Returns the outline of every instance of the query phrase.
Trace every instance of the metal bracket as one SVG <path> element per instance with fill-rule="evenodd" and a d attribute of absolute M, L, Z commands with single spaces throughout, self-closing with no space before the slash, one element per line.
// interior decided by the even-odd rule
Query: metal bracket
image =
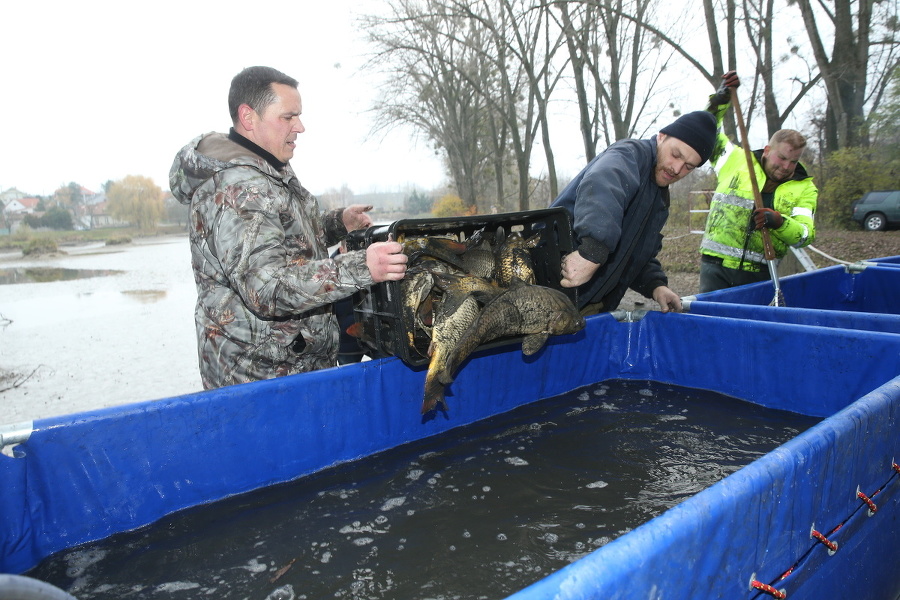
<path fill-rule="evenodd" d="M 17 445 L 26 442 L 34 431 L 33 426 L 33 421 L 24 421 L 26 422 L 15 423 L 4 425 L 0 425 L 0 453 L 10 457 L 14 457 L 13 448 Z"/>
<path fill-rule="evenodd" d="M 879 264 L 877 262 L 867 261 L 857 261 L 859 262 L 851 263 L 845 265 L 845 271 L 849 273 L 860 273 L 864 271 L 867 267 L 873 266 L 877 266 Z"/>
<path fill-rule="evenodd" d="M 611 311 L 611 314 L 617 321 L 629 323 L 639 321 L 645 317 L 650 311 L 646 309 L 638 309 L 633 311 L 619 310 Z"/>

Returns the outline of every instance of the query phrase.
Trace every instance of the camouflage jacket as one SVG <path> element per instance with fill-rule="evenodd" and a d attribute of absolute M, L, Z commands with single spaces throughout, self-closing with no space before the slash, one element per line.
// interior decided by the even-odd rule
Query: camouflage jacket
<path fill-rule="evenodd" d="M 315 196 L 300 185 L 289 164 L 279 171 L 265 159 L 217 132 L 196 137 L 177 154 L 170 172 L 171 191 L 180 202 L 190 206 L 190 240 L 193 268 L 198 295 L 195 313 L 201 376 L 206 389 L 336 366 L 339 332 L 331 304 L 373 283 L 363 251 L 353 251 L 329 259 L 328 248 L 347 233 L 341 219 L 341 209 L 322 214 Z"/>

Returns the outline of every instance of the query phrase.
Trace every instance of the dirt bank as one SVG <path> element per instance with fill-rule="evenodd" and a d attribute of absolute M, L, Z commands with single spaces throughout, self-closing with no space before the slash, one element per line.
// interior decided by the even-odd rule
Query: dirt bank
<path fill-rule="evenodd" d="M 827 257 L 842 261 L 851 262 L 896 255 L 900 254 L 900 230 L 877 232 L 837 230 L 819 230 L 816 240 L 806 252 L 817 267 L 821 268 L 841 264 Z M 702 235 L 679 232 L 667 232 L 659 258 L 669 278 L 669 285 L 680 297 L 696 294 L 699 288 L 699 246 Z M 618 308 L 625 310 L 643 309 L 658 310 L 659 306 L 654 302 L 643 297 L 635 292 L 629 291 Z"/>

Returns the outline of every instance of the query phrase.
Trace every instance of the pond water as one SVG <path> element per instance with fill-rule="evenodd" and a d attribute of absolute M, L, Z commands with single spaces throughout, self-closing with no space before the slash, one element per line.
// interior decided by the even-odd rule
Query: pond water
<path fill-rule="evenodd" d="M 89 245 L 75 248 L 63 248 L 60 254 L 49 257 L 25 258 L 19 253 L 0 254 L 0 370 L 16 374 L 0 384 L 0 389 L 18 385 L 0 393 L 0 425 L 201 391 L 193 317 L 196 291 L 191 268 L 187 236 L 140 241 L 122 246 Z"/>

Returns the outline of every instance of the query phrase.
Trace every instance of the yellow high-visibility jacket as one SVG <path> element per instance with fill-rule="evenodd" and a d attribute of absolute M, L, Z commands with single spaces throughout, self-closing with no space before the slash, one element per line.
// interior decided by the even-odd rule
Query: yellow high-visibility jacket
<path fill-rule="evenodd" d="M 718 184 L 712 200 L 700 249 L 700 253 L 721 258 L 725 267 L 759 272 L 765 264 L 764 246 L 760 230 L 747 234 L 751 215 L 755 207 L 754 196 L 745 155 L 743 149 L 729 143 L 729 151 L 714 167 L 718 174 Z M 789 246 L 800 248 L 813 242 L 815 238 L 814 214 L 816 210 L 818 191 L 811 177 L 802 164 L 798 164 L 793 178 L 777 186 L 769 207 L 779 212 L 784 218 L 783 225 L 776 230 L 770 230 L 770 236 L 777 258 L 783 258 Z M 760 163 L 763 150 L 753 151 L 753 164 L 760 191 L 765 187 L 766 175 Z"/>

